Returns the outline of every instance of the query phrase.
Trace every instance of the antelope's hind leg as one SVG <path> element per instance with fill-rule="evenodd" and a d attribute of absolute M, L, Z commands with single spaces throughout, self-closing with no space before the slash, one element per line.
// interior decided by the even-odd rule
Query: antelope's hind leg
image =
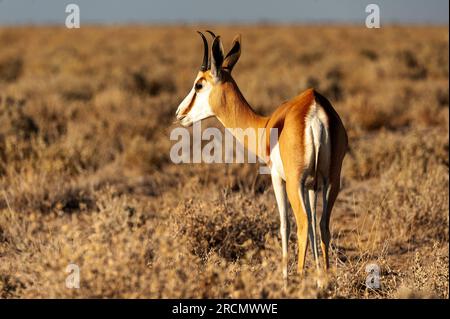
<path fill-rule="evenodd" d="M 329 248 L 331 237 L 330 229 L 329 229 L 331 213 L 336 199 L 338 195 L 340 188 L 340 175 L 331 183 L 327 182 L 329 181 L 324 181 L 323 194 L 323 210 L 321 220 L 320 219 L 321 245 L 322 253 L 323 257 L 324 269 L 328 271 L 329 265 Z"/>
<path fill-rule="evenodd" d="M 307 213 L 308 219 L 308 227 L 309 239 L 311 244 L 313 255 L 314 260 L 316 265 L 316 269 L 319 270 L 320 269 L 318 251 L 318 244 L 316 228 L 316 212 L 317 204 L 316 206 L 317 200 L 317 190 L 313 189 L 307 189 L 307 196 L 305 193 L 305 198 L 306 205 L 305 209 Z"/>
<path fill-rule="evenodd" d="M 302 200 L 300 196 L 299 187 L 299 178 L 294 174 L 287 177 L 286 184 L 286 188 L 288 197 L 296 220 L 297 228 L 298 254 L 298 272 L 301 276 L 303 273 L 305 260 L 308 242 L 308 224 L 307 217 Z"/>
<path fill-rule="evenodd" d="M 275 195 L 280 217 L 280 232 L 282 243 L 282 270 L 283 278 L 285 286 L 287 285 L 288 269 L 288 246 L 290 231 L 290 225 L 288 215 L 288 207 L 286 191 L 286 187 L 284 182 L 277 172 L 272 171 L 271 175 L 273 187 Z"/>

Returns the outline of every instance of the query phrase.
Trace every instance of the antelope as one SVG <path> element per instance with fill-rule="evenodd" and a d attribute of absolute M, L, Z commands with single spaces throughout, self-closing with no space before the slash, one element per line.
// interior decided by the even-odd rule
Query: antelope
<path fill-rule="evenodd" d="M 309 236 L 317 272 L 321 273 L 316 232 L 316 205 L 318 193 L 322 190 L 323 210 L 320 222 L 320 238 L 324 271 L 329 269 L 330 219 L 332 209 L 340 189 L 340 179 L 342 163 L 348 146 L 347 134 L 340 117 L 326 98 L 312 88 L 283 103 L 269 116 L 262 116 L 256 113 L 245 99 L 231 74 L 241 54 L 241 36 L 237 35 L 234 39 L 230 50 L 225 56 L 220 37 L 209 31 L 213 38 L 210 58 L 209 56 L 208 43 L 203 33 L 198 31 L 203 41 L 204 50 L 202 63 L 191 90 L 178 107 L 176 113 L 177 122 L 186 128 L 195 122 L 214 116 L 228 129 L 232 130 L 236 128 L 255 130 L 258 141 L 251 146 L 240 135 L 234 137 L 247 147 L 260 148 L 265 145 L 267 153 L 264 159 L 270 169 L 272 183 L 279 212 L 282 249 L 282 274 L 285 285 L 288 277 L 288 242 L 290 234 L 290 225 L 288 217 L 288 199 L 294 214 L 297 227 L 298 253 L 298 274 L 303 275 L 304 266 Z M 269 129 L 278 129 L 277 139 L 274 146 L 269 146 Z M 261 149 L 251 149 L 256 154 L 261 154 Z"/>

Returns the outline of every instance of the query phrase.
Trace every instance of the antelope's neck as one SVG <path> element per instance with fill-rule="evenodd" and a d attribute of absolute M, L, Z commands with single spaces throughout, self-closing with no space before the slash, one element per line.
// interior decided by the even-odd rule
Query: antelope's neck
<path fill-rule="evenodd" d="M 247 102 L 237 87 L 236 85 L 232 90 L 228 91 L 226 95 L 221 98 L 222 102 L 221 113 L 216 115 L 219 120 L 245 148 L 266 160 L 265 155 L 266 127 L 269 117 L 265 117 L 257 114 Z"/>

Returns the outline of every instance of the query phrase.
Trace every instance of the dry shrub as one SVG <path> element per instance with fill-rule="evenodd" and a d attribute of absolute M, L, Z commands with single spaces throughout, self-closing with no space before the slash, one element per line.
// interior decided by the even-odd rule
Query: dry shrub
<path fill-rule="evenodd" d="M 33 118 L 26 114 L 25 114 L 24 110 L 25 100 L 22 99 L 18 100 L 12 97 L 8 96 L 4 98 L 0 98 L 0 125 L 1 129 L 0 133 L 3 139 L 9 136 L 16 136 L 23 140 L 28 140 L 37 133 L 39 129 Z"/>
<path fill-rule="evenodd" d="M 365 180 L 375 177 L 380 177 L 386 170 L 397 169 L 399 168 L 404 169 L 408 167 L 412 170 L 417 170 L 421 172 L 427 171 L 436 165 L 443 165 L 448 167 L 448 140 L 445 134 L 442 130 L 433 130 L 425 129 L 421 131 L 404 130 L 403 133 L 407 138 L 398 135 L 398 134 L 385 131 L 378 134 L 365 137 L 351 142 L 351 152 L 347 156 L 344 162 L 345 176 L 361 180 Z"/>
<path fill-rule="evenodd" d="M 13 82 L 17 80 L 21 75 L 23 70 L 23 60 L 19 57 L 8 57 L 6 58 L 0 57 L 0 81 L 9 82 Z"/>
<path fill-rule="evenodd" d="M 88 82 L 86 83 L 77 83 L 77 82 L 72 80 L 72 81 L 68 82 L 71 83 L 71 86 L 62 88 L 61 90 L 62 98 L 70 102 L 71 101 L 80 101 L 85 102 L 91 100 L 93 96 L 93 89 L 90 87 Z"/>
<path fill-rule="evenodd" d="M 139 70 L 129 75 L 130 79 L 126 79 L 124 84 L 125 88 L 129 89 L 139 94 L 147 94 L 151 96 L 156 96 L 162 93 L 173 93 L 176 89 L 174 84 L 171 78 L 166 74 L 152 75 L 151 79 L 144 70 Z"/>
<path fill-rule="evenodd" d="M 448 247 L 441 247 L 436 242 L 432 247 L 431 251 L 417 251 L 411 261 L 412 277 L 408 278 L 396 292 L 395 297 L 400 298 L 448 298 L 449 287 L 448 286 L 449 281 L 448 272 L 448 254 L 446 254 Z"/>
<path fill-rule="evenodd" d="M 64 178 L 63 175 L 55 176 L 50 176 L 45 172 L 35 172 L 28 170 L 22 170 L 18 176 L 7 185 L 1 185 L 5 187 L 0 201 L 0 205 L 5 208 L 9 206 L 28 212 L 38 211 L 44 213 L 57 210 L 66 212 L 81 211 L 87 211 L 93 207 L 93 200 L 89 188 L 80 186 Z M 9 176 L 15 172 L 8 172 Z M 35 186 L 40 184 L 40 188 Z"/>
<path fill-rule="evenodd" d="M 151 173 L 160 170 L 164 164 L 169 160 L 169 149 L 165 143 L 153 143 L 141 136 L 137 136 L 131 140 L 127 146 L 122 159 L 124 167 L 133 170 L 146 173 Z"/>
<path fill-rule="evenodd" d="M 35 139 L 39 129 L 34 119 L 24 112 L 25 100 L 17 100 L 9 96 L 4 99 L 0 98 L 0 156 L 1 160 L 0 165 L 0 174 L 4 174 L 8 168 L 7 166 L 11 166 L 20 165 L 20 162 L 31 157 L 36 153 L 30 141 Z"/>
<path fill-rule="evenodd" d="M 427 77 L 427 70 L 418 60 L 414 52 L 409 50 L 405 50 L 403 51 L 399 51 L 397 57 L 400 63 L 406 70 L 402 70 L 400 76 L 408 77 L 413 80 L 421 80 Z"/>
<path fill-rule="evenodd" d="M 222 198 L 206 202 L 199 200 L 190 200 L 180 211 L 179 215 L 174 216 L 177 220 L 184 219 L 178 231 L 186 236 L 186 240 L 192 247 L 193 253 L 204 260 L 212 251 L 229 261 L 235 261 L 244 257 L 249 253 L 254 253 L 264 249 L 265 245 L 266 236 L 276 235 L 277 231 L 277 220 L 268 210 L 264 205 L 258 205 L 237 195 L 232 195 L 230 200 L 228 195 L 224 194 Z M 260 214 L 246 214 L 253 211 Z"/>

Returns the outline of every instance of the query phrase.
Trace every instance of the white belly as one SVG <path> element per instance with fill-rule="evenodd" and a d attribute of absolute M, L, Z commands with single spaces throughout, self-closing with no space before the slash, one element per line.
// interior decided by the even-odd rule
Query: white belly
<path fill-rule="evenodd" d="M 270 153 L 271 169 L 272 173 L 275 173 L 279 175 L 284 180 L 286 180 L 283 164 L 281 158 L 279 147 L 279 143 L 277 143 Z"/>

